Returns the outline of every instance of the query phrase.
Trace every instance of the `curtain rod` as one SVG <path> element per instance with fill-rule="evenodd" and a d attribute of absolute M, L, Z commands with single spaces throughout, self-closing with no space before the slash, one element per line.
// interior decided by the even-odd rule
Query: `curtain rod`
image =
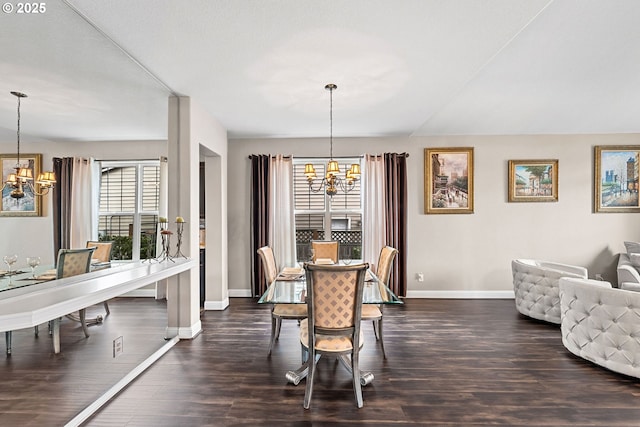
<path fill-rule="evenodd" d="M 365 156 L 363 155 L 358 155 L 354 156 L 335 156 L 332 158 L 337 159 L 347 159 L 360 158 Z M 329 157 L 323 156 L 299 156 L 299 158 L 304 159 L 326 159 Z M 409 157 L 410 157 L 409 153 L 389 153 L 392 154 L 396 154 L 400 156 Z M 382 157 L 383 155 L 384 154 L 380 154 L 376 155 L 370 155 L 373 157 Z M 253 156 L 258 156 L 256 155 L 250 155 L 247 157 L 251 160 Z M 294 157 L 289 155 L 290 156 L 284 156 L 285 158 L 289 158 Z"/>
<path fill-rule="evenodd" d="M 147 159 L 97 159 L 94 161 L 107 162 L 140 162 L 157 161 L 166 162 L 168 161 L 167 157 L 163 156 L 160 157 Z"/>

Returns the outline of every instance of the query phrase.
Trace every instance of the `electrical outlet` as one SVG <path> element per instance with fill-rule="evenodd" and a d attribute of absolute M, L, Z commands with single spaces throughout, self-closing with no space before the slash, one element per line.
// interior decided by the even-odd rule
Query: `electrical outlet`
<path fill-rule="evenodd" d="M 118 356 L 123 353 L 123 336 L 120 336 L 113 340 L 113 356 L 114 358 Z"/>
<path fill-rule="evenodd" d="M 416 280 L 419 282 L 424 282 L 424 274 L 422 273 L 417 273 L 416 276 Z"/>

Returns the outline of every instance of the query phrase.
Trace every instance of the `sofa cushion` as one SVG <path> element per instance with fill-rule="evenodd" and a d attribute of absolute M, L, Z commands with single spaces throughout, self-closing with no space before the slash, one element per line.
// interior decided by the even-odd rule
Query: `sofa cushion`
<path fill-rule="evenodd" d="M 640 244 L 639 242 L 635 242 L 625 241 L 624 244 L 626 248 L 627 254 L 630 255 L 633 253 L 640 253 Z"/>
<path fill-rule="evenodd" d="M 640 267 L 640 253 L 631 253 L 627 255 L 629 255 L 629 259 L 631 263 L 634 267 Z"/>

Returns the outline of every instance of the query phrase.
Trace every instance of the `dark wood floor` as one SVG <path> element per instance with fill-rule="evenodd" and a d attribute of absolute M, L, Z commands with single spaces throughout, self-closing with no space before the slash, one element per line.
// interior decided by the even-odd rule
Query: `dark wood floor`
<path fill-rule="evenodd" d="M 332 360 L 320 360 L 311 410 L 303 410 L 304 380 L 298 387 L 287 383 L 283 374 L 301 362 L 295 322 L 286 322 L 272 357 L 266 357 L 270 322 L 268 307 L 257 305 L 254 299 L 236 298 L 225 312 L 203 312 L 203 333 L 194 340 L 183 340 L 85 424 L 91 426 L 314 426 L 370 425 L 381 426 L 640 426 L 640 380 L 615 374 L 571 355 L 562 347 L 559 327 L 525 318 L 517 314 L 512 300 L 407 300 L 405 305 L 385 310 L 385 328 L 388 359 L 384 362 L 369 325 L 365 325 L 365 342 L 361 365 L 375 373 L 375 382 L 363 388 L 364 408 L 356 409 L 349 374 Z M 33 338 L 31 331 L 19 331 L 14 339 L 14 354 L 0 365 L 0 426 L 59 426 L 68 421 L 145 356 L 161 345 L 165 322 L 163 303 L 145 299 L 118 299 L 111 303 L 112 314 L 103 325 L 92 327 L 92 336 L 85 340 L 77 326 L 67 321 L 63 330 L 63 354 L 53 356 L 48 337 Z M 113 337 L 124 335 L 125 353 L 114 360 L 110 352 Z"/>

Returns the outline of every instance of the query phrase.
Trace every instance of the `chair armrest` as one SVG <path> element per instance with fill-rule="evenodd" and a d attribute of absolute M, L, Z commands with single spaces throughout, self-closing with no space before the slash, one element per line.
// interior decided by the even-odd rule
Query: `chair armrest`
<path fill-rule="evenodd" d="M 563 272 L 570 273 L 580 277 L 587 278 L 588 276 L 588 270 L 584 267 L 565 264 L 545 261 L 539 261 L 538 265 L 543 268 Z"/>

